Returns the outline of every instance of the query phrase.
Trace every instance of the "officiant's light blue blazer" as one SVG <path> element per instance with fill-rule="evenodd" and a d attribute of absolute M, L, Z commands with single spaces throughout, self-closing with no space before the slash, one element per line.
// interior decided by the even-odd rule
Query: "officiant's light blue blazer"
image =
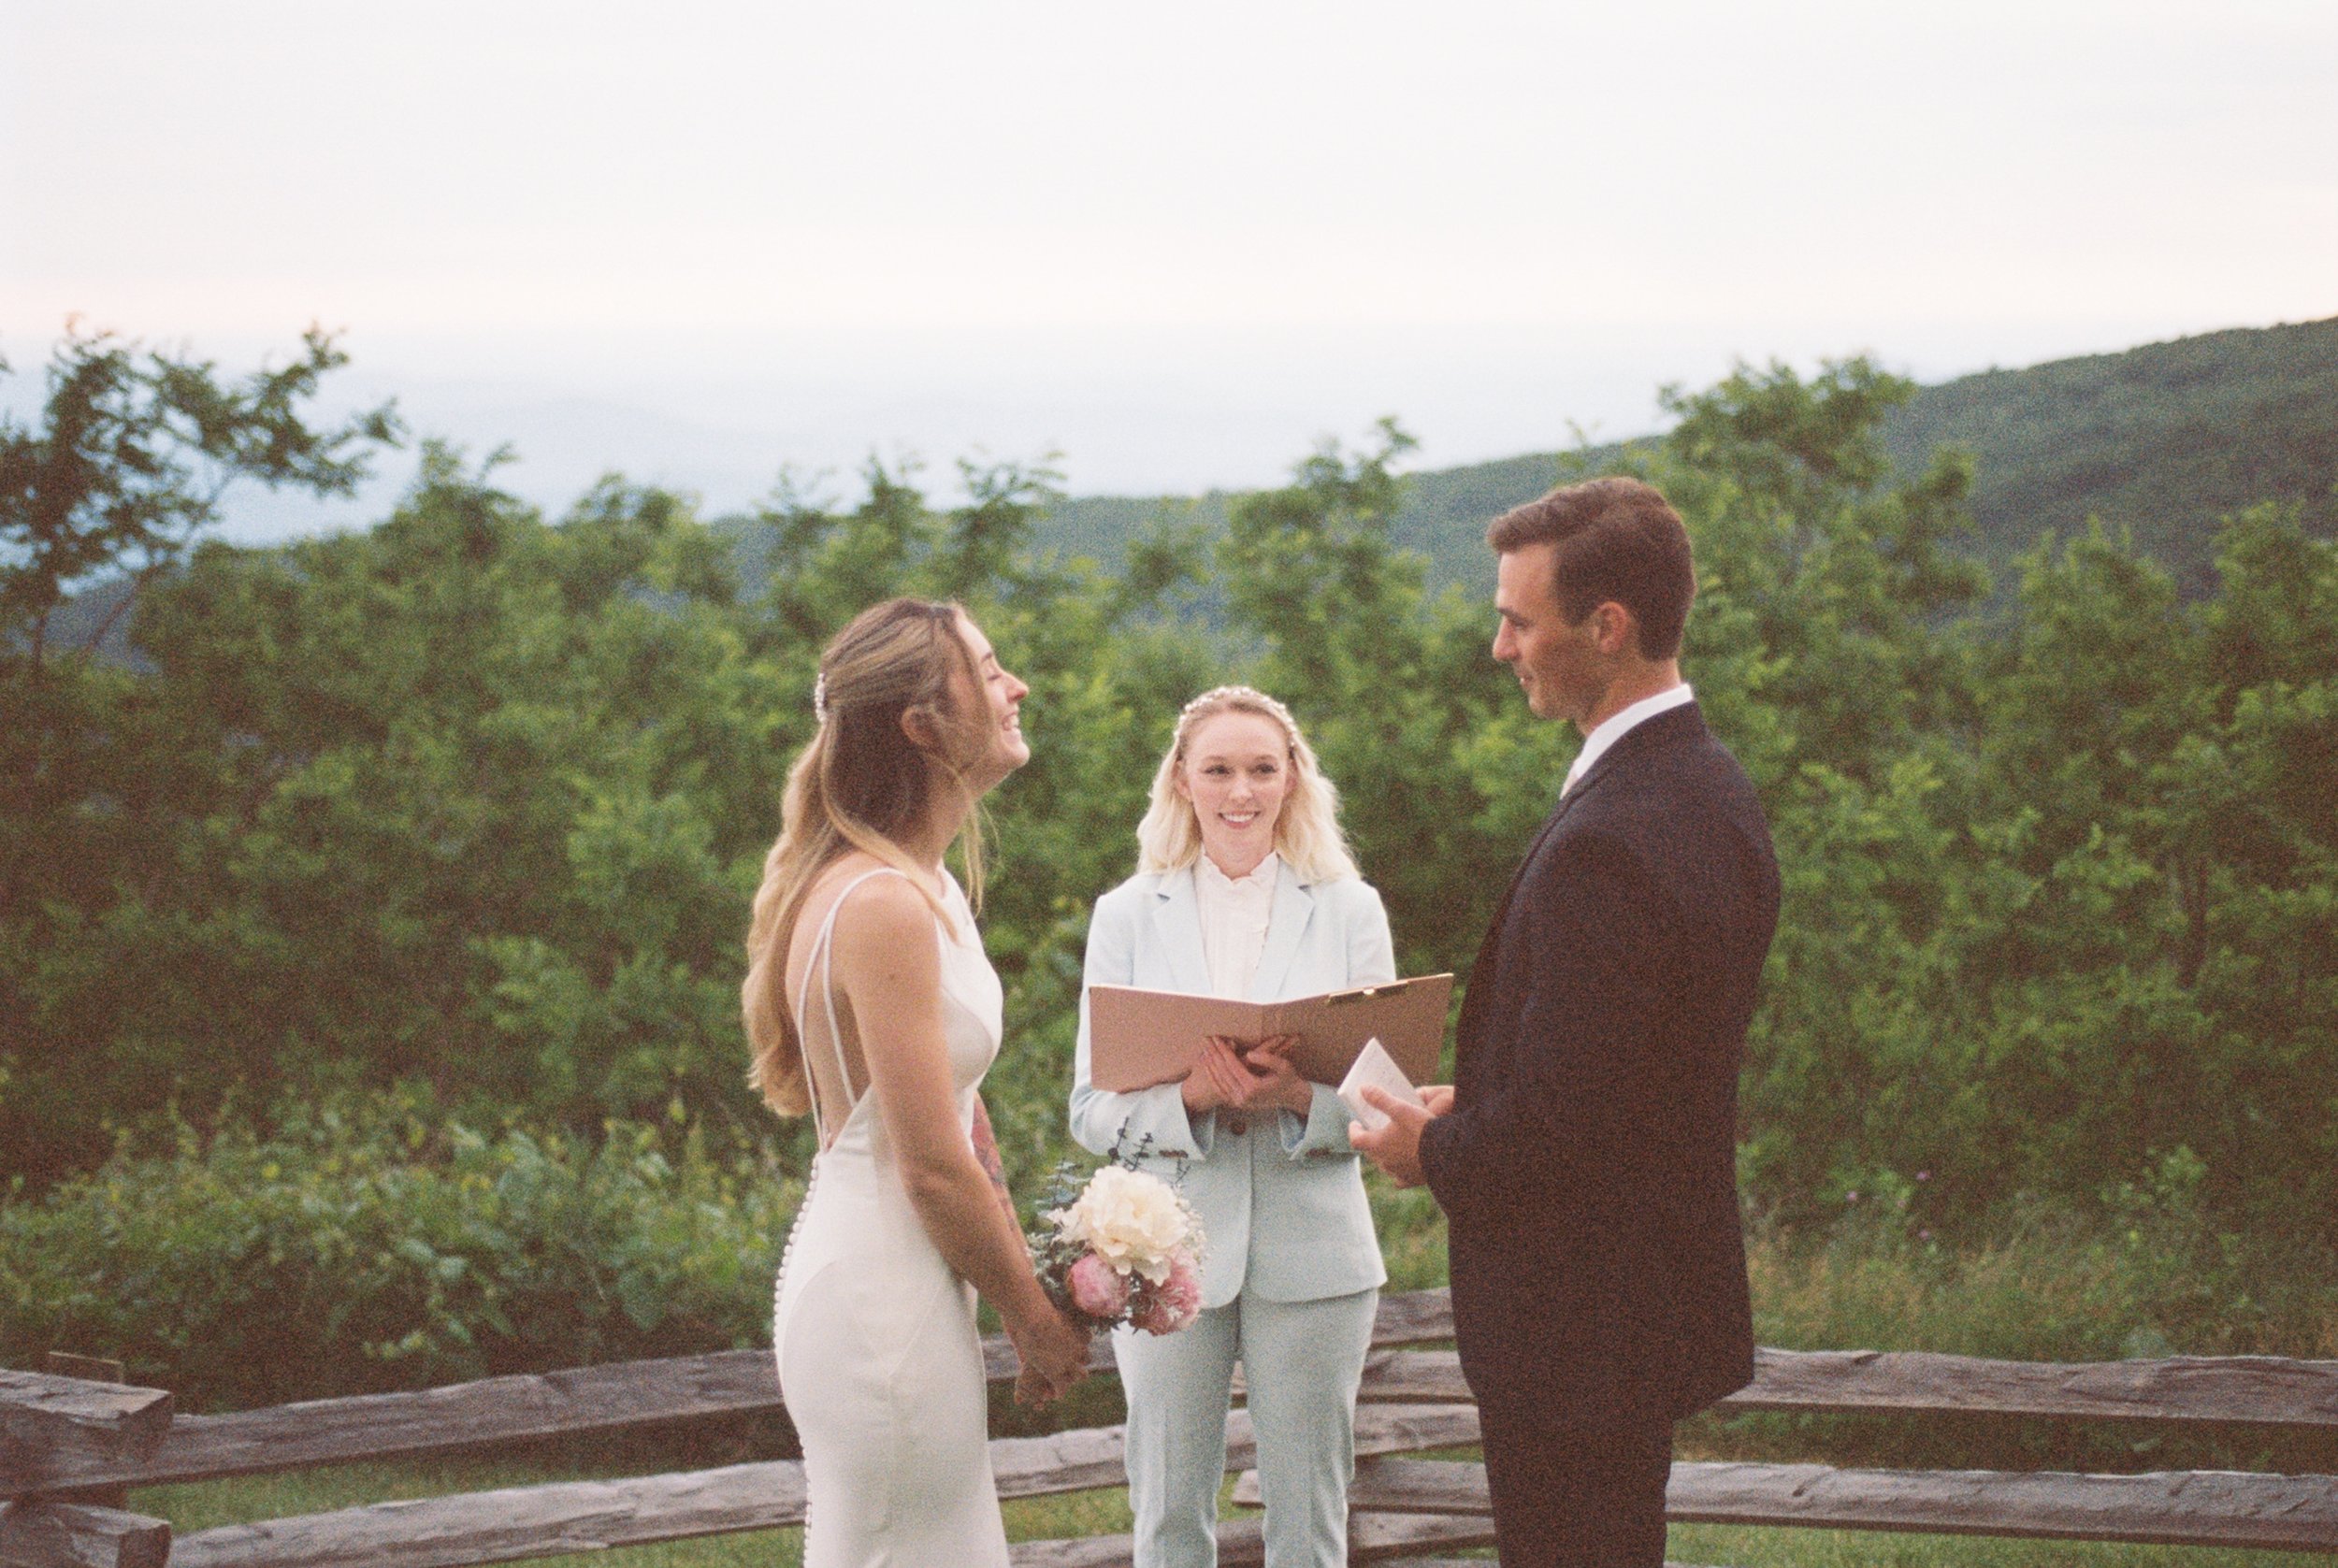
<path fill-rule="evenodd" d="M 1150 1138 L 1141 1162 L 1167 1179 L 1183 1165 L 1182 1189 L 1202 1221 L 1206 1240 L 1203 1305 L 1221 1307 L 1246 1289 L 1268 1300 L 1296 1302 L 1349 1294 L 1380 1286 L 1386 1279 L 1355 1152 L 1347 1139 L 1349 1113 L 1331 1087 L 1316 1084 L 1307 1116 L 1281 1111 L 1251 1118 L 1222 1111 L 1189 1116 L 1176 1083 L 1125 1094 L 1100 1090 L 1091 1085 L 1089 1006 L 1084 985 L 1070 1113 L 1072 1136 L 1090 1152 L 1104 1156 Z M 1396 979 L 1389 925 L 1378 893 L 1355 876 L 1305 885 L 1286 862 L 1279 871 L 1263 949 L 1248 1000 L 1266 1002 Z M 1170 873 L 1140 873 L 1097 900 L 1088 936 L 1084 982 L 1211 995 L 1192 867 Z"/>

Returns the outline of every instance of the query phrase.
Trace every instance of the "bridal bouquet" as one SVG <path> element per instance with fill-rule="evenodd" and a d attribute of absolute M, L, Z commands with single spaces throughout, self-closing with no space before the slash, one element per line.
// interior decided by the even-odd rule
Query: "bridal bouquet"
<path fill-rule="evenodd" d="M 1042 1212 L 1043 1226 L 1028 1235 L 1041 1283 L 1059 1306 L 1100 1328 L 1126 1324 L 1159 1336 L 1187 1328 L 1200 1313 L 1203 1232 L 1193 1210 L 1170 1184 L 1150 1172 L 1117 1163 L 1102 1167 L 1073 1197 L 1067 1172 L 1060 1175 L 1061 1194 L 1070 1201 Z"/>

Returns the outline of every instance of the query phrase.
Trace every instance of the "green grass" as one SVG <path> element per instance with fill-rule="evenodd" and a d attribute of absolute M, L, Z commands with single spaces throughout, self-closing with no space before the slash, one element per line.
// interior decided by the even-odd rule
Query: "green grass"
<path fill-rule="evenodd" d="M 1376 1169 L 1366 1172 L 1367 1190 L 1389 1278 L 1385 1291 L 1401 1292 L 1445 1286 L 1448 1282 L 1445 1217 L 1426 1188 L 1397 1189 Z"/>
<path fill-rule="evenodd" d="M 661 1463 L 591 1464 L 587 1455 L 562 1460 L 493 1457 L 441 1457 L 137 1489 L 128 1498 L 131 1511 L 167 1519 L 180 1536 L 224 1525 L 340 1510 L 371 1503 L 682 1469 L 716 1461 L 676 1455 Z M 801 1531 L 789 1527 L 622 1548 L 627 1562 L 641 1568 L 799 1568 Z M 1124 1488 L 1007 1502 L 1003 1508 L 1010 1540 L 1126 1533 L 1133 1527 Z M 582 1565 L 607 1560 L 605 1552 L 541 1561 Z"/>
<path fill-rule="evenodd" d="M 677 1456 L 668 1465 L 613 1464 L 457 1457 L 417 1460 L 138 1489 L 128 1499 L 131 1511 L 168 1519 L 180 1535 L 225 1525 L 333 1511 L 371 1503 L 686 1468 L 694 1461 Z M 799 1528 L 743 1532 L 623 1548 L 626 1561 L 639 1568 L 799 1568 L 802 1553 Z M 1125 1534 L 1133 1527 L 1124 1488 L 1008 1501 L 1003 1507 L 1010 1540 Z M 606 1561 L 606 1552 L 535 1561 L 583 1565 Z"/>

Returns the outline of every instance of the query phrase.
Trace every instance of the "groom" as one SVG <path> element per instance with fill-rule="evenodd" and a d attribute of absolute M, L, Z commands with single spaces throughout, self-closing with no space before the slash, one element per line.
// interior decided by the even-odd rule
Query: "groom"
<path fill-rule="evenodd" d="M 1479 949 L 1458 1025 L 1455 1084 L 1425 1090 L 1426 1113 L 1367 1091 L 1393 1120 L 1350 1139 L 1402 1185 L 1426 1182 L 1448 1216 L 1453 1314 L 1462 1366 L 1479 1403 L 1500 1558 L 1505 1566 L 1661 1563 L 1672 1423 L 1752 1380 L 1753 1345 L 1734 1158 L 1737 1081 L 1746 1031 L 1778 913 L 1780 884 L 1767 824 L 1747 776 L 1706 726 L 1676 662 L 1695 581 L 1681 520 L 1652 486 L 1611 477 L 1561 488 L 1496 518 L 1487 535 L 1498 557 L 1494 657 L 1511 666 L 1537 717 L 1572 721 L 1586 741 Z"/>

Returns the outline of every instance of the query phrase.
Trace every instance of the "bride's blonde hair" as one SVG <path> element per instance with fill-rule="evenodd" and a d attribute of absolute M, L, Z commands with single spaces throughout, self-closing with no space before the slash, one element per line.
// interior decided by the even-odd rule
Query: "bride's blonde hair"
<path fill-rule="evenodd" d="M 766 858 L 746 942 L 748 969 L 742 993 L 745 1028 L 753 1052 L 748 1080 L 775 1112 L 801 1115 L 812 1108 L 801 1047 L 786 997 L 787 961 L 795 924 L 813 885 L 828 865 L 857 849 L 907 873 L 943 919 L 949 918 L 899 841 L 939 810 L 944 792 L 957 790 L 971 808 L 974 796 L 953 756 L 974 756 L 986 740 L 980 673 L 958 624 L 964 611 L 955 603 L 895 597 L 862 611 L 831 640 L 821 656 L 813 692 L 818 729 L 790 769 L 782 804 L 782 830 Z M 979 906 L 984 873 L 977 814 L 969 808 L 960 835 L 970 900 Z M 910 713 L 922 713 L 943 742 L 933 750 L 912 741 L 902 721 Z"/>
<path fill-rule="evenodd" d="M 1196 862 L 1203 847 L 1198 818 L 1191 802 L 1178 795 L 1175 784 L 1192 736 L 1203 722 L 1226 712 L 1251 713 L 1270 720 L 1284 735 L 1291 783 L 1275 827 L 1276 849 L 1304 883 L 1318 883 L 1360 874 L 1337 821 L 1337 789 L 1324 773 L 1288 708 L 1271 697 L 1247 685 L 1226 685 L 1208 690 L 1190 701 L 1181 712 L 1170 745 L 1152 781 L 1148 808 L 1138 827 L 1140 872 L 1158 873 L 1178 870 Z"/>

